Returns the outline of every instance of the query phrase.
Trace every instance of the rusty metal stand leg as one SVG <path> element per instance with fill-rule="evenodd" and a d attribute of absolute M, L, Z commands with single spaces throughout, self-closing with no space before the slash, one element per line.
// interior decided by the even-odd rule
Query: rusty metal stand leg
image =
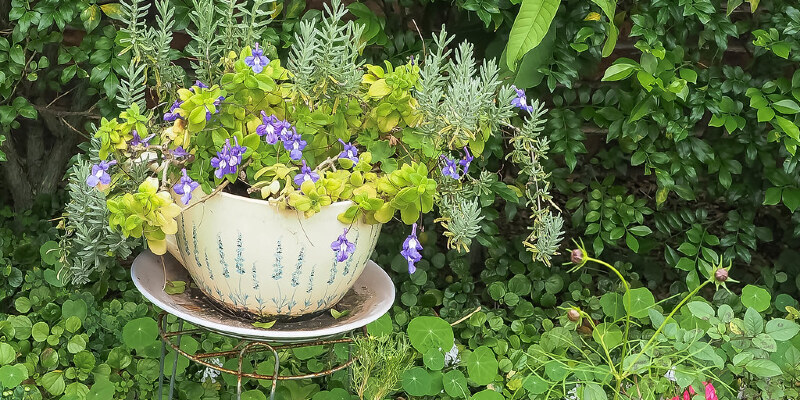
<path fill-rule="evenodd" d="M 175 351 L 174 356 L 172 372 L 170 380 L 169 395 L 169 400 L 173 400 L 174 388 L 176 379 L 177 371 L 177 365 L 179 354 Z M 177 336 L 176 344 L 179 349 L 180 347 L 181 339 L 183 335 L 179 333 Z M 183 327 L 184 321 L 181 319 L 179 319 L 179 326 L 178 330 L 179 332 L 183 331 Z"/>
<path fill-rule="evenodd" d="M 163 400 L 163 387 L 165 363 L 166 347 L 166 342 L 162 341 L 161 345 L 160 360 L 160 372 L 158 384 L 159 384 L 158 389 L 158 400 Z"/>
<path fill-rule="evenodd" d="M 246 350 L 253 344 L 249 343 L 242 347 L 239 353 L 238 359 L 237 378 L 237 400 L 241 400 L 242 388 L 243 361 Z"/>
<path fill-rule="evenodd" d="M 275 364 L 274 369 L 271 389 L 270 396 L 270 400 L 274 400 L 275 396 L 276 388 L 278 380 L 280 363 L 279 356 L 276 349 L 271 346 L 267 345 L 267 346 L 272 352 L 274 356 L 275 360 Z"/>

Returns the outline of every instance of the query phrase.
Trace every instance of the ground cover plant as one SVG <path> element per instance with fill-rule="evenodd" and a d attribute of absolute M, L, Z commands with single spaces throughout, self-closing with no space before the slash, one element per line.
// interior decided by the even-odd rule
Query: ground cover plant
<path fill-rule="evenodd" d="M 421 259 L 412 275 L 400 250 L 409 231 L 399 222 L 387 226 L 373 258 L 390 273 L 398 288 L 396 305 L 352 348 L 361 360 L 350 370 L 328 378 L 280 384 L 278 396 L 284 399 L 416 398 L 531 399 L 670 399 L 677 398 L 782 399 L 797 397 L 800 339 L 797 335 L 800 183 L 796 165 L 800 92 L 800 12 L 794 2 L 777 0 L 712 2 L 704 0 L 600 1 L 400 1 L 348 3 L 349 17 L 364 31 L 366 63 L 404 65 L 435 45 L 431 41 L 444 24 L 456 40 L 474 43 L 477 60 L 496 60 L 501 80 L 542 104 L 541 130 L 528 141 L 510 141 L 512 129 L 490 137 L 470 168 L 479 214 L 470 246 L 447 246 L 457 218 L 442 223 L 427 215 L 418 222 Z M 302 21 L 320 17 L 322 4 L 302 1 L 121 1 L 13 1 L 0 4 L 0 143 L 4 203 L 0 214 L 0 399 L 154 399 L 158 360 L 154 309 L 133 289 L 127 266 L 141 247 L 110 227 L 95 229 L 110 218 L 99 206 L 107 200 L 84 183 L 98 160 L 72 156 L 86 150 L 103 117 L 109 120 L 137 102 L 141 111 L 170 109 L 166 94 L 221 74 L 228 54 L 258 42 L 267 58 L 284 60 Z M 234 382 L 178 359 L 178 398 L 230 399 Z M 534 259 L 537 243 L 529 241 L 532 208 L 560 210 L 564 240 L 549 263 Z M 286 372 L 315 372 L 346 356 L 346 348 L 284 352 Z M 188 352 L 228 349 L 232 342 L 216 334 L 181 343 Z M 266 399 L 268 383 L 245 381 L 246 399 Z M 251 359 L 253 371 L 269 372 L 273 361 L 267 356 Z M 61 258 L 64 246 L 73 246 L 72 258 Z M 534 159 L 528 167 L 516 167 L 523 156 Z M 528 204 L 526 192 L 539 193 L 535 204 Z"/>

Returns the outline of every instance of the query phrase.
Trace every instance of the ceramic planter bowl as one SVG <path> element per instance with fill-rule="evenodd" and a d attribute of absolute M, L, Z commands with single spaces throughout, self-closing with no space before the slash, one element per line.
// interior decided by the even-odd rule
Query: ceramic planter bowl
<path fill-rule="evenodd" d="M 358 221 L 349 226 L 337 221 L 337 216 L 353 204 L 348 201 L 335 203 L 322 208 L 321 212 L 309 218 L 294 210 L 282 210 L 269 202 L 221 192 L 192 207 L 204 194 L 198 189 L 189 205 L 177 219 L 178 229 L 177 234 L 167 239 L 169 252 L 183 264 L 199 288 L 210 298 L 232 310 L 262 316 L 296 317 L 329 309 L 341 299 L 360 276 L 374 248 L 382 225 L 371 225 Z M 348 240 L 355 244 L 355 251 L 345 262 L 338 262 L 330 245 L 349 227 Z"/>

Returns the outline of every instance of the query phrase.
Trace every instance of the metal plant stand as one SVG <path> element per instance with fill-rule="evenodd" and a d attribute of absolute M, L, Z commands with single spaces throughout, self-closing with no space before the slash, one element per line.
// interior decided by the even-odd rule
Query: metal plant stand
<path fill-rule="evenodd" d="M 165 359 L 167 345 L 179 354 L 200 365 L 225 373 L 237 376 L 237 400 L 241 399 L 243 377 L 264 380 L 271 380 L 270 400 L 274 400 L 276 387 L 279 380 L 296 380 L 314 378 L 330 375 L 338 371 L 348 368 L 355 360 L 352 356 L 345 362 L 334 367 L 315 373 L 300 375 L 279 375 L 280 365 L 279 350 L 325 345 L 331 345 L 354 342 L 352 338 L 345 338 L 286 344 L 272 344 L 262 341 L 255 341 L 239 338 L 240 342 L 231 350 L 218 352 L 208 353 L 189 354 L 180 349 L 180 342 L 183 335 L 195 335 L 208 331 L 203 329 L 195 329 L 183 330 L 183 320 L 179 320 L 179 331 L 168 332 L 165 327 L 166 312 L 161 312 L 158 317 L 159 334 L 162 340 L 158 396 L 159 400 L 163 399 L 163 386 L 165 375 Z M 244 355 L 268 350 L 272 352 L 275 362 L 273 375 L 265 375 L 243 372 Z M 233 370 L 225 368 L 207 361 L 210 358 L 238 356 L 238 370 Z M 167 399 L 173 399 L 178 357 L 174 357 Z"/>
<path fill-rule="evenodd" d="M 157 399 L 173 399 L 178 358 L 179 354 L 193 362 L 211 369 L 236 376 L 237 380 L 237 400 L 241 398 L 243 379 L 247 378 L 271 381 L 270 399 L 273 400 L 278 381 L 307 379 L 329 375 L 347 368 L 356 360 L 352 357 L 340 364 L 319 372 L 300 375 L 280 375 L 280 359 L 278 351 L 313 346 L 353 343 L 352 331 L 365 330 L 365 326 L 387 312 L 394 300 L 394 286 L 387 274 L 375 264 L 370 262 L 351 290 L 340 302 L 350 313 L 338 319 L 334 318 L 327 312 L 301 320 L 278 322 L 269 329 L 263 329 L 253 326 L 253 321 L 241 316 L 235 315 L 212 302 L 196 288 L 188 287 L 184 293 L 173 295 L 166 294 L 163 289 L 165 280 L 191 282 L 188 272 L 171 256 L 157 256 L 149 252 L 144 252 L 135 259 L 131 269 L 131 273 L 134 283 L 142 294 L 162 310 L 158 317 L 159 334 L 162 342 L 161 350 L 159 384 Z M 239 340 L 232 350 L 217 352 L 190 354 L 180 348 L 181 339 L 185 336 L 199 335 L 206 332 L 212 332 Z M 245 372 L 243 368 L 245 355 L 270 351 L 275 360 L 274 370 L 271 376 Z M 172 370 L 168 390 L 164 389 L 167 345 L 177 353 L 171 365 Z M 209 360 L 221 357 L 237 357 L 237 370 L 222 367 Z M 178 318 L 178 330 L 171 331 L 166 320 L 169 314 Z M 197 328 L 184 330 L 184 322 L 190 323 Z"/>

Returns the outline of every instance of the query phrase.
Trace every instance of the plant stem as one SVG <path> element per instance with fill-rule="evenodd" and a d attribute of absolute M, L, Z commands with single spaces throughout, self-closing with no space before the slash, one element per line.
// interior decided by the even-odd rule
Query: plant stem
<path fill-rule="evenodd" d="M 623 359 L 628 350 L 628 340 L 630 324 L 630 292 L 630 287 L 627 281 L 617 269 L 605 261 L 586 256 L 588 261 L 591 261 L 604 266 L 614 272 L 622 282 L 624 287 L 624 291 L 623 300 L 625 303 L 626 314 L 625 315 L 625 329 L 623 337 L 623 347 L 622 351 Z M 622 359 L 618 370 L 623 371 Z M 625 373 L 623 372 L 620 377 L 624 377 Z M 618 380 L 618 387 L 621 382 L 622 381 Z"/>
<path fill-rule="evenodd" d="M 665 327 L 668 322 L 674 315 L 687 301 L 695 296 L 703 287 L 712 282 L 713 276 L 693 290 L 677 304 L 660 325 L 656 331 L 651 337 L 642 349 L 633 360 L 629 368 L 633 367 L 641 356 L 645 353 Z M 623 371 L 623 376 L 627 375 L 629 371 L 627 369 Z"/>

